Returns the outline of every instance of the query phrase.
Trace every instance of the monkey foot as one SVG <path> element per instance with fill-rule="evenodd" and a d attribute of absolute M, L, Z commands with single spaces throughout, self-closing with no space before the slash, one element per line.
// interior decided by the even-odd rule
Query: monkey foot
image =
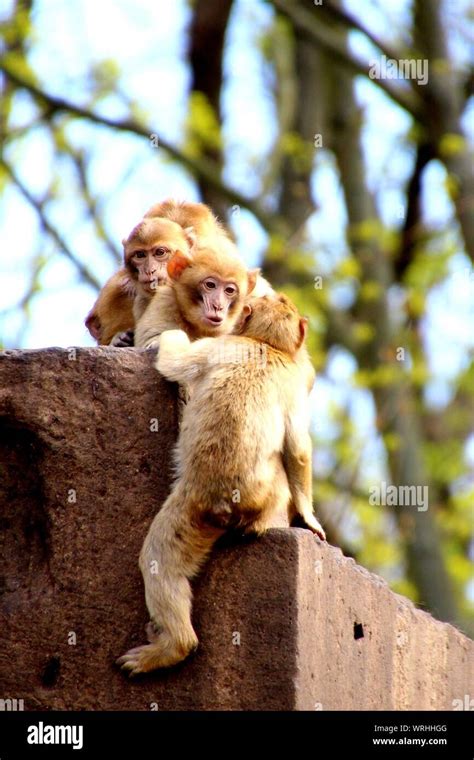
<path fill-rule="evenodd" d="M 326 540 L 326 536 L 325 532 L 323 528 L 317 519 L 313 517 L 312 519 L 306 521 L 308 529 L 317 535 L 320 539 L 324 541 Z"/>
<path fill-rule="evenodd" d="M 162 633 L 157 635 L 151 643 L 133 648 L 116 660 L 116 663 L 131 676 L 152 671 L 156 669 L 168 667 L 175 665 L 185 659 L 193 650 L 197 648 L 198 642 L 196 637 L 186 645 L 178 643 L 170 638 L 168 634 Z"/>
<path fill-rule="evenodd" d="M 317 535 L 321 540 L 326 541 L 326 536 L 325 531 L 319 522 L 313 514 L 307 515 L 308 514 L 302 515 L 297 513 L 294 518 L 292 522 L 292 526 L 305 528 L 310 530 Z"/>

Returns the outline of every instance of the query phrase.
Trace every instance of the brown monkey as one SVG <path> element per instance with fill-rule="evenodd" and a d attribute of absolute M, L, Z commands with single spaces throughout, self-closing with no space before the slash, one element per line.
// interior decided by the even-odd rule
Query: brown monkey
<path fill-rule="evenodd" d="M 137 323 L 135 334 L 135 345 L 142 347 L 158 347 L 160 340 L 160 336 L 165 330 L 176 329 L 184 330 L 191 340 L 203 337 L 212 337 L 231 333 L 241 317 L 246 297 L 255 289 L 258 276 L 258 270 L 247 271 L 240 258 L 225 251 L 204 247 L 194 247 L 190 255 L 176 254 L 169 261 L 167 269 L 171 282 L 157 291 L 141 319 Z"/>
<path fill-rule="evenodd" d="M 214 215 L 209 207 L 202 203 L 192 203 L 185 201 L 176 201 L 172 199 L 168 199 L 160 203 L 155 204 L 145 213 L 144 218 L 154 218 L 159 217 L 168 219 L 182 227 L 184 229 L 192 227 L 196 238 L 199 244 L 204 245 L 209 245 L 215 242 L 216 237 L 226 240 L 233 246 L 229 233 Z"/>
<path fill-rule="evenodd" d="M 156 288 L 167 281 L 166 266 L 172 254 L 179 250 L 186 254 L 196 241 L 200 244 L 209 245 L 235 256 L 236 249 L 224 228 L 216 219 L 209 208 L 203 204 L 167 200 L 151 207 L 141 221 L 123 241 L 125 266 L 107 281 L 86 320 L 86 325 L 92 335 L 100 344 L 131 345 L 130 335 L 119 335 L 132 330 L 147 306 Z"/>
<path fill-rule="evenodd" d="M 134 327 L 133 306 L 136 295 L 136 286 L 126 269 L 121 269 L 113 275 L 102 288 L 92 309 L 86 317 L 85 324 L 93 338 L 101 345 L 110 345 L 116 335 L 123 334 Z M 127 344 L 124 339 L 123 345 Z M 117 341 L 118 345 L 122 344 Z"/>
<path fill-rule="evenodd" d="M 199 643 L 191 622 L 192 595 L 190 582 L 205 562 L 216 540 L 226 529 L 237 527 L 247 533 L 263 533 L 269 525 L 271 515 L 282 506 L 324 540 L 324 532 L 312 511 L 311 476 L 311 443 L 306 402 L 306 376 L 298 361 L 308 325 L 285 295 L 254 299 L 241 336 L 223 336 L 213 339 L 205 338 L 192 343 L 184 332 L 175 330 L 163 333 L 156 367 L 166 378 L 192 387 L 191 399 L 185 409 L 175 455 L 177 478 L 170 495 L 153 521 L 140 554 L 140 565 L 144 579 L 146 600 L 152 623 L 148 628 L 150 643 L 131 650 L 116 661 L 132 675 L 172 665 L 184 659 Z"/>
<path fill-rule="evenodd" d="M 102 344 L 128 345 L 124 335 L 115 335 L 133 329 L 136 322 L 143 313 L 157 288 L 168 281 L 166 266 L 172 255 L 178 251 L 189 251 L 195 239 L 191 228 L 184 229 L 176 223 L 164 218 L 149 218 L 145 217 L 123 241 L 125 266 L 110 278 L 102 290 L 93 308 L 86 319 L 86 325 L 93 336 Z M 119 330 L 112 331 L 119 324 Z"/>

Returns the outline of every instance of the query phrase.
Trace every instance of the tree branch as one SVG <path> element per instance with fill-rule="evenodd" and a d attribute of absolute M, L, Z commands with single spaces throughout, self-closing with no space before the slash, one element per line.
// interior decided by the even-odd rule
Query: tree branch
<path fill-rule="evenodd" d="M 258 202 L 243 195 L 239 191 L 235 190 L 224 184 L 220 178 L 219 167 L 211 160 L 204 158 L 196 159 L 187 155 L 164 139 L 158 136 L 158 143 L 160 147 L 192 173 L 217 189 L 231 204 L 241 206 L 248 209 L 268 232 L 286 232 L 287 226 L 284 219 L 270 215 L 262 208 Z M 61 98 L 50 95 L 35 84 L 16 73 L 10 63 L 3 56 L 0 60 L 0 70 L 18 87 L 23 88 L 30 92 L 38 101 L 46 104 L 52 113 L 57 112 L 65 112 L 117 131 L 123 131 L 143 137 L 149 140 L 153 131 L 142 126 L 130 119 L 117 120 L 102 116 L 88 109 Z"/>
<path fill-rule="evenodd" d="M 11 166 L 2 158 L 0 158 L 0 164 L 9 176 L 14 184 L 20 192 L 37 213 L 43 228 L 47 232 L 64 254 L 74 265 L 84 280 L 96 290 L 100 290 L 101 285 L 91 271 L 78 259 L 58 232 L 49 221 L 46 214 L 43 203 L 34 198 L 18 177 Z"/>
<path fill-rule="evenodd" d="M 122 251 L 118 250 L 108 235 L 98 210 L 96 198 L 93 197 L 87 179 L 87 174 L 84 159 L 82 155 L 70 147 L 70 154 L 73 159 L 77 169 L 80 184 L 85 202 L 92 219 L 98 235 L 104 242 L 106 246 L 112 255 L 115 262 L 121 264 L 122 260 Z"/>
<path fill-rule="evenodd" d="M 221 91 L 223 79 L 223 62 L 224 42 L 233 0 L 222 0 L 218 3 L 210 3 L 206 0 L 197 0 L 194 4 L 192 20 L 190 28 L 188 53 L 191 70 L 191 99 L 194 93 L 204 94 L 208 106 L 213 112 L 221 135 L 223 118 L 221 104 Z M 221 177 L 223 162 L 222 140 L 217 144 L 209 143 L 201 134 L 195 133 L 191 108 L 188 124 L 189 133 L 192 139 L 197 139 L 200 146 L 201 155 L 213 161 Z M 220 191 L 199 177 L 199 188 L 204 201 L 213 208 L 218 217 L 226 219 L 227 205 Z"/>
<path fill-rule="evenodd" d="M 400 283 L 405 272 L 412 260 L 420 229 L 421 213 L 421 184 L 423 172 L 426 166 L 435 156 L 434 152 L 430 144 L 425 143 L 418 145 L 417 150 L 415 164 L 407 189 L 407 204 L 405 221 L 401 235 L 401 241 L 398 253 L 394 258 L 394 268 L 397 281 Z"/>
<path fill-rule="evenodd" d="M 353 15 L 338 4 L 334 3 L 333 0 L 326 0 L 321 7 L 321 11 L 325 12 L 335 20 L 340 22 L 346 26 L 347 31 L 355 30 L 361 33 L 388 58 L 396 60 L 403 58 L 403 55 L 389 44 L 381 40 L 366 27 Z M 408 82 L 415 90 L 418 86 L 416 80 L 408 80 Z"/>
<path fill-rule="evenodd" d="M 346 67 L 354 74 L 369 76 L 370 66 L 368 62 L 362 62 L 349 51 L 346 46 L 346 39 L 333 29 L 325 25 L 321 25 L 313 12 L 301 6 L 294 0 L 269 0 L 276 9 L 290 20 L 294 27 L 307 34 L 312 42 L 323 48 L 335 59 Z M 378 86 L 395 102 L 402 108 L 412 115 L 415 120 L 421 121 L 424 109 L 422 99 L 413 90 L 403 89 L 392 82 L 392 80 L 379 78 L 371 80 Z"/>

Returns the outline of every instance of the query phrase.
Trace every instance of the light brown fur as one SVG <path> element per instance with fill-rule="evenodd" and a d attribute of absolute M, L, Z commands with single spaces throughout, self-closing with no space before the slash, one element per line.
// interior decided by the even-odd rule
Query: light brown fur
<path fill-rule="evenodd" d="M 86 318 L 85 324 L 90 333 L 99 345 L 109 345 L 117 334 L 127 331 L 134 322 L 133 307 L 136 295 L 136 288 L 126 269 L 121 269 L 108 280 L 102 289 L 93 307 Z"/>
<path fill-rule="evenodd" d="M 156 288 L 167 282 L 166 265 L 172 255 L 178 251 L 188 254 L 194 244 L 211 245 L 229 255 L 235 255 L 236 249 L 224 227 L 220 224 L 205 204 L 181 202 L 170 199 L 151 207 L 123 242 L 124 252 L 124 267 L 111 277 L 103 287 L 85 322 L 89 331 L 99 344 L 127 345 L 131 343 L 121 334 L 132 331 L 147 307 Z M 169 249 L 169 253 L 158 258 L 151 253 L 160 246 Z M 138 249 L 147 253 L 147 259 L 142 262 L 132 259 Z M 148 268 L 149 277 L 142 272 L 145 264 Z M 147 278 L 154 283 L 148 287 Z"/>
<path fill-rule="evenodd" d="M 230 333 L 238 323 L 241 317 L 246 297 L 253 291 L 257 282 L 258 270 L 248 271 L 239 257 L 217 249 L 206 247 L 196 247 L 188 257 L 178 255 L 173 257 L 168 264 L 168 271 L 172 282 L 157 291 L 144 314 L 137 324 L 135 334 L 135 345 L 141 347 L 158 347 L 161 335 L 165 330 L 176 329 L 184 330 L 192 340 L 202 337 L 213 337 Z M 203 284 L 208 278 L 216 280 L 217 287 L 225 289 L 225 285 L 236 285 L 236 294 L 227 300 L 222 309 L 223 320 L 221 324 L 213 326 L 204 321 L 205 312 Z"/>
<path fill-rule="evenodd" d="M 241 336 L 224 336 L 191 342 L 183 331 L 175 330 L 163 333 L 156 367 L 168 379 L 190 387 L 191 397 L 185 409 L 176 450 L 176 481 L 171 493 L 151 525 L 140 555 L 140 565 L 144 579 L 146 601 L 154 629 L 149 643 L 131 650 L 117 661 L 131 675 L 172 665 L 184 659 L 199 643 L 191 622 L 192 595 L 190 581 L 201 569 L 218 537 L 231 527 L 259 534 L 266 530 L 275 511 L 285 508 L 304 525 L 324 539 L 324 532 L 312 512 L 311 473 L 311 444 L 307 403 L 307 377 L 298 360 L 306 333 L 306 323 L 286 296 L 255 298 Z"/>

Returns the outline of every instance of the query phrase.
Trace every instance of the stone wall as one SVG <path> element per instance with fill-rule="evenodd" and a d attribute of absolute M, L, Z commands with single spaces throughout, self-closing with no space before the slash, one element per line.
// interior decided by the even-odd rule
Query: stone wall
<path fill-rule="evenodd" d="M 196 584 L 195 625 L 202 645 L 194 656 L 177 668 L 130 681 L 113 665 L 117 656 L 143 641 L 146 612 L 137 557 L 151 519 L 169 491 L 170 455 L 177 430 L 176 387 L 161 380 L 152 366 L 153 353 L 128 349 L 105 348 L 4 352 L 0 357 L 0 515 L 2 568 L 0 580 L 0 699 L 24 699 L 25 709 L 188 710 L 452 709 L 454 701 L 472 692 L 473 643 L 450 625 L 440 623 L 388 589 L 385 583 L 303 529 L 273 529 L 263 539 L 228 540 L 218 545 L 205 571 Z"/>

